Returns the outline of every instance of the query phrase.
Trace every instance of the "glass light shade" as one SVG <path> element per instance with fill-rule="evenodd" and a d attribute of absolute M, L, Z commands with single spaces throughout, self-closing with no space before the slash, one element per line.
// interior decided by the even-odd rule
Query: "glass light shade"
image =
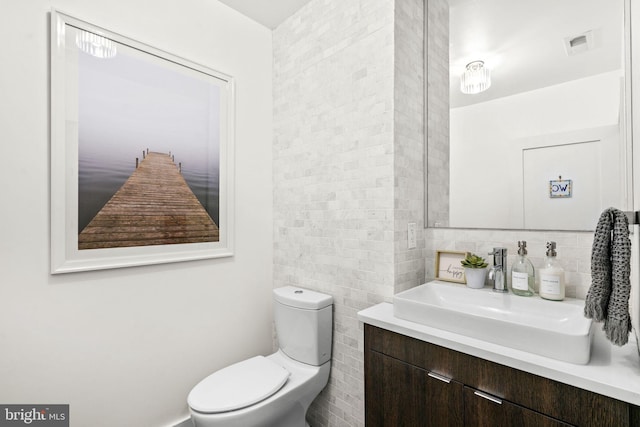
<path fill-rule="evenodd" d="M 491 86 L 491 74 L 489 69 L 485 67 L 483 61 L 474 61 L 468 64 L 467 64 L 465 72 L 461 76 L 461 92 L 465 94 L 476 94 L 486 90 Z"/>
<path fill-rule="evenodd" d="M 78 30 L 76 37 L 76 44 L 79 49 L 97 58 L 113 58 L 116 54 L 116 44 L 111 40 L 97 34 L 82 30 Z"/>

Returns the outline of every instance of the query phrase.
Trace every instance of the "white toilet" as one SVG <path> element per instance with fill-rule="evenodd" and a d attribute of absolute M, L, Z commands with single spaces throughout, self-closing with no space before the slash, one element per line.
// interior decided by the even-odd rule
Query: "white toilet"
<path fill-rule="evenodd" d="M 329 379 L 332 338 L 332 297 L 318 292 L 289 286 L 274 289 L 274 317 L 279 345 L 278 351 L 266 357 L 258 356 L 239 362 L 215 372 L 196 385 L 187 397 L 192 421 L 195 427 L 304 427 L 306 413 L 310 405 L 326 385 Z"/>

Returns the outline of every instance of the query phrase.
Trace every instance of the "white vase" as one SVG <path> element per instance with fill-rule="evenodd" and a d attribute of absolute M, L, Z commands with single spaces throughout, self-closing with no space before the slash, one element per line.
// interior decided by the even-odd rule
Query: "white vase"
<path fill-rule="evenodd" d="M 483 288 L 485 285 L 487 270 L 486 268 L 464 268 L 465 272 L 466 282 L 467 287 L 476 289 Z"/>

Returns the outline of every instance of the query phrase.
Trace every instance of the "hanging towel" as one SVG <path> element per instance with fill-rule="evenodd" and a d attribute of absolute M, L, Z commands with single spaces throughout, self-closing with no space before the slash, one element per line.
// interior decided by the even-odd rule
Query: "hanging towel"
<path fill-rule="evenodd" d="M 628 342 L 628 336 L 631 329 L 631 322 L 629 312 L 631 243 L 629 239 L 628 219 L 625 213 L 615 208 L 608 208 L 601 215 L 596 228 L 591 257 L 591 267 L 592 283 L 586 297 L 584 313 L 587 318 L 591 318 L 595 321 L 604 321 L 604 329 L 608 339 L 615 344 L 621 346 Z"/>

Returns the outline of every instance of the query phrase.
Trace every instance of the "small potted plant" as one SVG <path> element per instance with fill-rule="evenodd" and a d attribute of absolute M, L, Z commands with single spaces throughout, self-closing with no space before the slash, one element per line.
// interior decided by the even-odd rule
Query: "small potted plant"
<path fill-rule="evenodd" d="M 464 260 L 460 262 L 465 271 L 466 285 L 471 288 L 483 288 L 485 284 L 487 270 L 485 269 L 488 265 L 484 258 L 468 252 Z"/>

